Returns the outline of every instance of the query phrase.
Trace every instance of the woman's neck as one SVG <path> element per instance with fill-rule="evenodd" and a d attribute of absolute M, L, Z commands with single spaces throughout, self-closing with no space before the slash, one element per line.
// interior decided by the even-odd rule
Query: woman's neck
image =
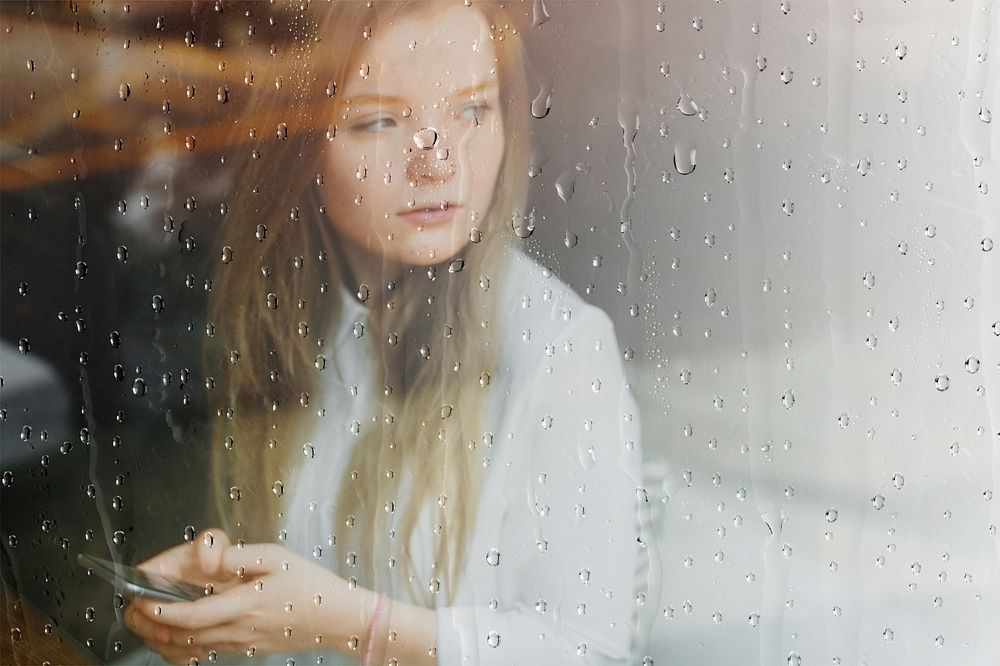
<path fill-rule="evenodd" d="M 367 285 L 372 296 L 379 294 L 384 283 L 397 279 L 403 273 L 403 267 L 395 263 L 386 261 L 384 257 L 365 248 L 360 247 L 344 239 L 338 239 L 337 249 L 338 261 L 343 281 L 351 292 L 358 290 L 361 285 Z M 370 299 L 365 305 L 371 305 Z"/>

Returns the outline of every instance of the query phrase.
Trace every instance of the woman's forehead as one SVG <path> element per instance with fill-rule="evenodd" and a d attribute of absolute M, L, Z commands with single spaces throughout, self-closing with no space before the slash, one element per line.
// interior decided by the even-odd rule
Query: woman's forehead
<path fill-rule="evenodd" d="M 488 24 L 480 13 L 460 5 L 447 10 L 413 12 L 380 27 L 361 55 L 360 64 L 344 85 L 344 97 L 391 97 L 411 99 L 413 103 L 439 99 L 463 91 L 484 86 L 496 81 L 496 58 Z"/>

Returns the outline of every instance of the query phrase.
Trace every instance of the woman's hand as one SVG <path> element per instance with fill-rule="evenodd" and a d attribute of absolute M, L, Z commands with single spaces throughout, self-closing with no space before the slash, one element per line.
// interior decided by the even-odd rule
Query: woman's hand
<path fill-rule="evenodd" d="M 231 544 L 231 540 L 221 527 L 203 530 L 193 541 L 175 546 L 138 565 L 139 569 L 173 579 L 211 587 L 213 594 L 240 584 L 235 575 L 222 567 L 223 553 Z M 137 598 L 129 605 L 124 614 L 125 623 L 151 647 L 172 663 L 187 664 L 191 656 L 199 656 L 187 646 L 180 648 L 170 643 L 170 627 L 156 621 L 155 617 L 141 612 Z"/>
<path fill-rule="evenodd" d="M 201 580 L 210 575 L 217 583 L 214 595 L 190 602 L 166 602 L 139 598 L 134 601 L 126 614 L 126 621 L 151 647 L 173 663 L 186 664 L 192 656 L 204 661 L 210 651 L 222 652 L 261 653 L 315 649 L 335 650 L 361 655 L 376 595 L 362 588 L 351 589 L 346 581 L 328 570 L 276 544 L 254 544 L 243 546 L 227 545 L 221 553 L 200 551 L 197 561 L 206 567 L 187 580 Z M 148 562 L 156 562 L 175 552 L 174 548 Z"/>

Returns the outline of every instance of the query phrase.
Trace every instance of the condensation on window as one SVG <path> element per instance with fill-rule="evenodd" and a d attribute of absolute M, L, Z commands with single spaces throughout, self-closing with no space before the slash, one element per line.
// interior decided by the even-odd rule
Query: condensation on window
<path fill-rule="evenodd" d="M 19 663 L 528 663 L 715 664 L 992 663 L 1000 651 L 996 480 L 1000 472 L 1000 208 L 997 204 L 998 10 L 991 0 L 838 3 L 815 0 L 616 2 L 299 3 L 214 2 L 6 2 L 0 5 L 0 252 L 0 413 L 4 662 Z M 186 593 L 183 582 L 212 597 L 257 588 L 273 630 L 210 639 L 187 627 L 165 607 Z M 139 580 L 123 566 L 172 579 Z M 219 557 L 214 575 L 196 569 Z M 153 640 L 167 626 L 171 645 Z"/>

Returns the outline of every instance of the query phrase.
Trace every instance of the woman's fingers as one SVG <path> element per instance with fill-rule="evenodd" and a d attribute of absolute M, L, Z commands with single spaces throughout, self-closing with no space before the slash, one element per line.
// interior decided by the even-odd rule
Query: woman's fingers
<path fill-rule="evenodd" d="M 147 641 L 148 647 L 158 653 L 167 661 L 178 666 L 190 666 L 192 657 L 196 659 L 201 663 L 207 662 L 207 651 L 204 647 L 198 646 L 180 646 L 155 642 Z"/>
<path fill-rule="evenodd" d="M 191 543 L 182 543 L 166 550 L 139 564 L 137 568 L 150 573 L 154 573 L 176 579 L 183 579 L 190 567 Z"/>
<path fill-rule="evenodd" d="M 227 533 L 221 528 L 209 528 L 198 534 L 192 542 L 185 542 L 172 547 L 139 564 L 140 569 L 175 579 L 190 580 L 195 575 L 200 574 L 198 584 L 202 577 L 215 577 L 218 573 L 218 578 L 225 580 L 232 577 L 229 572 L 219 571 L 222 560 L 222 552 L 232 544 Z"/>
<path fill-rule="evenodd" d="M 259 543 L 240 546 L 230 546 L 223 551 L 222 562 L 223 566 L 227 571 L 234 572 L 242 570 L 245 575 L 260 575 L 278 571 L 283 561 L 288 555 L 288 551 L 273 544 L 267 543 Z"/>
<path fill-rule="evenodd" d="M 136 634 L 148 642 L 154 641 L 166 644 L 171 642 L 171 631 L 169 627 L 155 621 L 139 610 L 134 603 L 129 605 L 124 614 L 124 618 L 127 625 Z"/>
<path fill-rule="evenodd" d="M 156 622 L 148 618 L 133 605 L 126 609 L 124 616 L 127 625 L 152 648 L 164 655 L 165 649 L 178 659 L 183 657 L 185 665 L 191 656 L 195 656 L 200 650 L 203 655 L 209 650 L 224 651 L 238 651 L 246 649 L 252 642 L 252 636 L 243 636 L 244 632 L 240 626 L 232 624 L 191 631 L 179 628 L 173 628 Z"/>
<path fill-rule="evenodd" d="M 255 636 L 248 634 L 244 628 L 236 624 L 229 624 L 196 630 L 190 632 L 178 629 L 172 632 L 170 643 L 176 646 L 188 646 L 199 647 L 205 650 L 230 651 L 238 651 L 247 649 L 252 643 Z"/>
<path fill-rule="evenodd" d="M 222 567 L 224 551 L 231 546 L 231 541 L 227 533 L 220 528 L 211 528 L 203 531 L 196 537 L 195 544 L 199 566 L 205 575 L 225 580 L 232 578 L 234 574 Z"/>
<path fill-rule="evenodd" d="M 136 600 L 140 610 L 154 621 L 174 629 L 192 631 L 229 623 L 245 613 L 249 604 L 247 596 L 250 592 L 255 592 L 251 586 L 242 585 L 222 593 L 189 602 L 162 602 L 146 600 Z"/>

